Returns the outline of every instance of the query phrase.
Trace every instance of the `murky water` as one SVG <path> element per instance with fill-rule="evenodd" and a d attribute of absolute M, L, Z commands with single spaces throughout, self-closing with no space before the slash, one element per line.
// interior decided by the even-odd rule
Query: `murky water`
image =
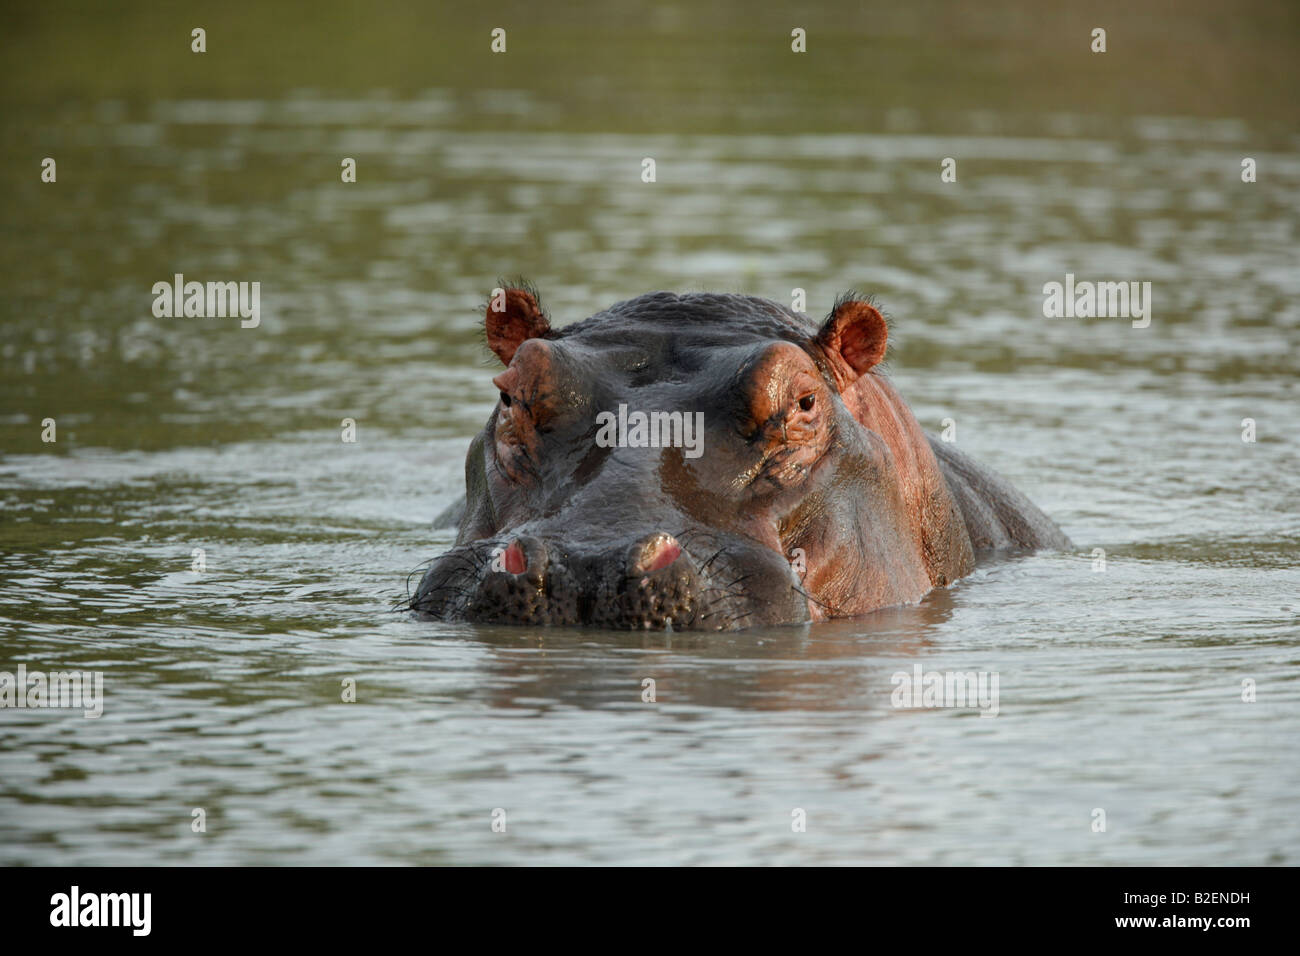
<path fill-rule="evenodd" d="M 800 134 L 736 124 L 682 133 L 598 132 L 567 120 L 564 100 L 523 89 L 332 96 L 297 89 L 269 98 L 94 98 L 10 111 L 3 123 L 8 190 L 0 249 L 7 263 L 0 340 L 0 669 L 104 671 L 103 717 L 64 710 L 0 709 L 0 863 L 921 863 L 1294 864 L 1299 860 L 1300 458 L 1296 443 L 1300 341 L 1300 139 L 1260 121 L 988 110 L 939 121 L 910 109 L 878 110 L 867 129 Z M 800 286 L 817 314 L 850 286 L 873 292 L 895 320 L 892 376 L 927 428 L 953 418 L 958 446 L 1007 475 L 1065 528 L 1078 550 L 993 562 L 922 604 L 849 622 L 713 636 L 444 626 L 392 612 L 410 574 L 452 540 L 429 521 L 459 494 L 464 450 L 496 400 L 479 308 L 499 275 L 534 279 L 558 324 L 649 289 L 745 291 L 787 301 Z M 151 286 L 178 273 L 197 280 L 261 281 L 261 321 L 153 317 Z M 1043 318 L 1042 285 L 1065 278 L 1152 282 L 1152 320 Z M 894 709 L 892 674 L 924 668 L 999 674 L 1000 711 Z M 43 155 L 58 157 L 58 184 L 38 182 Z M 342 156 L 358 159 L 358 182 L 340 183 Z M 945 156 L 958 158 L 958 182 L 939 181 Z M 1240 182 L 1242 157 L 1258 161 L 1258 182 Z M 657 159 L 657 183 L 640 181 L 645 156 Z M 207 832 L 191 831 L 193 809 L 206 810 Z M 57 442 L 42 442 L 43 419 L 56 420 Z M 657 702 L 642 702 L 643 679 L 655 679 Z M 356 442 L 341 441 L 342 419 L 355 420 Z"/>

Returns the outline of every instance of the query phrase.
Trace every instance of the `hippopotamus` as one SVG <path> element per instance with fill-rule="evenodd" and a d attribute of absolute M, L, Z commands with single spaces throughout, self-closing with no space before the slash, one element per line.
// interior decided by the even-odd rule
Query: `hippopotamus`
<path fill-rule="evenodd" d="M 500 399 L 467 453 L 465 499 L 449 516 L 459 524 L 455 546 L 431 563 L 409 603 L 416 612 L 446 620 L 511 624 L 719 630 L 822 621 L 912 603 L 972 572 L 979 554 L 1002 549 L 1065 549 L 1071 544 L 1057 526 L 1005 479 L 924 431 L 880 367 L 888 342 L 888 324 L 870 299 L 843 295 L 820 324 L 771 300 L 736 294 L 654 292 L 623 301 L 572 325 L 553 327 L 533 288 L 498 288 L 486 311 L 486 343 L 506 368 L 492 379 Z"/>

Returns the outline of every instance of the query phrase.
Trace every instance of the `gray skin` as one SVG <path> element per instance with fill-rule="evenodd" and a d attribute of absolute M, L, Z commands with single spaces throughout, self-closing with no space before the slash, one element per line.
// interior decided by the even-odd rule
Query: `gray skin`
<path fill-rule="evenodd" d="M 888 336 L 883 319 L 868 303 L 845 297 L 821 325 L 768 300 L 734 295 L 652 293 L 622 302 L 562 330 L 553 330 L 530 290 L 511 288 L 487 308 L 488 344 L 508 368 L 494 380 L 503 396 L 466 456 L 466 497 L 440 519 L 458 525 L 456 545 L 427 569 L 409 605 L 419 613 L 446 620 L 519 624 L 726 630 L 845 617 L 914 601 L 973 570 L 976 552 L 998 549 L 1069 548 L 1070 542 L 1052 522 L 1004 479 L 923 431 L 877 368 Z M 596 414 L 623 404 L 632 411 L 704 413 L 703 454 L 691 459 L 682 447 L 601 447 Z"/>

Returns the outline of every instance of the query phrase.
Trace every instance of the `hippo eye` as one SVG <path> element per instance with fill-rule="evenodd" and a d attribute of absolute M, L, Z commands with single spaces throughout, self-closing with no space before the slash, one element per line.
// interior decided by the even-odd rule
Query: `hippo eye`
<path fill-rule="evenodd" d="M 511 397 L 506 392 L 502 391 L 500 394 L 500 400 L 503 406 L 509 408 L 512 403 Z"/>
<path fill-rule="evenodd" d="M 808 412 L 814 408 L 816 395 L 811 393 L 800 398 L 798 401 L 799 406 L 803 411 Z"/>

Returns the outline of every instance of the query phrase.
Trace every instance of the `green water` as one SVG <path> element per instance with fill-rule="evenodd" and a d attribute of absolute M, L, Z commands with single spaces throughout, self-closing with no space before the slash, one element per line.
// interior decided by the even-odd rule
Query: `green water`
<path fill-rule="evenodd" d="M 67 5 L 17 11 L 3 38 L 0 140 L 0 670 L 102 670 L 104 713 L 0 708 L 0 863 L 1293 863 L 1300 854 L 1294 795 L 1300 787 L 1300 523 L 1297 83 L 1300 15 L 1283 5 L 1139 11 L 1114 3 L 1051 16 L 1013 5 L 827 8 L 795 16 L 771 3 L 698 12 L 692 5 L 470 8 L 395 3 L 376 10 L 325 2 L 310 17 L 232 3 L 185 10 Z M 481 343 L 481 304 L 500 276 L 533 279 L 558 325 L 649 289 L 742 291 L 788 301 L 797 286 L 818 314 L 850 286 L 872 292 L 894 319 L 892 377 L 928 429 L 954 419 L 958 446 L 1006 474 L 1064 527 L 1078 551 L 994 562 L 920 605 L 849 622 L 713 636 L 442 626 L 392 612 L 411 573 L 451 543 L 430 519 L 459 494 L 464 450 L 495 402 L 495 360 Z M 999 673 L 1000 713 L 892 708 L 891 674 L 923 668 Z M 173 277 L 261 282 L 261 321 L 154 317 L 151 287 Z M 1065 277 L 1152 283 L 1152 320 L 1043 318 L 1042 286 Z M 1090 54 L 1087 34 L 1107 23 L 1109 52 Z M 807 28 L 809 53 L 790 53 L 790 29 Z M 507 54 L 487 51 L 494 26 L 508 29 Z M 192 27 L 208 29 L 208 53 L 189 52 Z M 357 183 L 340 182 L 341 158 L 357 159 Z M 57 160 L 57 183 L 40 182 L 45 156 Z M 940 181 L 943 158 L 957 159 L 957 182 Z M 1241 182 L 1242 158 L 1257 160 L 1257 182 Z M 791 832 L 792 809 L 807 811 L 807 833 Z M 643 158 L 656 159 L 657 182 L 641 182 Z"/>

